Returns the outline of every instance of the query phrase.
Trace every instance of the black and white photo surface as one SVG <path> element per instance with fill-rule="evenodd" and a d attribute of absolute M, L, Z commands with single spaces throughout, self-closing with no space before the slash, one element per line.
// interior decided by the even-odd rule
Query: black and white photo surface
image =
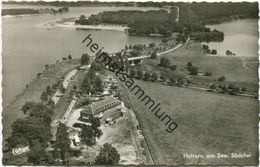
<path fill-rule="evenodd" d="M 258 2 L 207 2 L 113 1 L 109 2 L 99 1 L 18 1 L 4 0 L 2 4 L 2 137 L 2 164 L 18 166 L 56 166 L 123 165 L 141 165 L 228 166 L 259 166 L 259 144 L 258 125 L 259 121 L 258 80 Z"/>

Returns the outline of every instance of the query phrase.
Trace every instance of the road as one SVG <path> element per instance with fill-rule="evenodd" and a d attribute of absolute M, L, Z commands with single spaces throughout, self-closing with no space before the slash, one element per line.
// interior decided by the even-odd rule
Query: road
<path fill-rule="evenodd" d="M 68 85 L 71 80 L 72 77 L 75 76 L 78 70 L 77 69 L 73 69 L 75 70 L 70 71 L 65 78 L 62 84 L 63 84 L 64 88 L 66 89 Z M 58 89 L 53 96 L 52 99 L 53 100 L 55 105 L 56 105 L 60 98 L 63 94 L 59 89 Z"/>
<path fill-rule="evenodd" d="M 61 121 L 63 124 L 71 112 L 73 108 L 76 103 L 77 100 L 75 94 L 72 99 L 73 99 L 70 104 L 65 113 L 62 119 L 61 120 Z"/>
<path fill-rule="evenodd" d="M 186 88 L 198 90 L 205 91 L 210 92 L 208 91 L 218 93 L 220 93 L 216 90 L 208 88 L 204 88 L 195 86 L 192 86 L 188 85 L 190 86 L 182 85 L 181 88 Z M 241 96 L 246 97 L 255 98 L 255 95 L 247 94 L 243 94 L 239 93 L 241 94 L 237 94 L 233 96 Z M 167 85 L 166 83 L 165 85 Z M 168 86 L 170 86 L 169 84 Z"/>
<path fill-rule="evenodd" d="M 179 12 L 180 10 L 178 6 L 176 6 L 177 12 L 177 16 L 175 20 L 176 23 L 179 22 Z"/>
<path fill-rule="evenodd" d="M 140 128 L 141 133 L 143 136 L 144 146 L 145 148 L 143 149 L 147 150 L 147 155 L 149 156 L 145 158 L 148 158 L 149 160 L 152 164 L 150 165 L 155 165 L 151 152 L 149 146 L 148 146 L 146 138 L 143 132 L 143 130 L 144 129 Z M 129 102 L 132 111 L 135 111 L 130 100 L 129 96 L 130 94 L 125 95 L 127 96 L 128 104 Z M 136 116 L 137 120 L 139 123 L 138 117 L 137 118 Z M 138 122 L 139 125 L 140 126 L 141 126 L 140 122 L 139 124 Z"/>
<path fill-rule="evenodd" d="M 188 41 L 189 43 L 190 38 L 188 38 L 186 42 L 183 44 L 181 43 L 177 44 L 174 48 L 158 53 L 157 52 L 157 56 L 163 56 L 163 55 L 176 50 L 186 45 L 187 45 Z M 152 56 L 148 55 L 141 55 L 143 56 L 133 57 L 128 58 L 129 61 L 141 59 L 149 58 Z"/>
<path fill-rule="evenodd" d="M 131 116 L 130 112 L 128 112 L 129 116 L 128 114 L 129 117 L 132 121 L 133 122 L 137 121 L 137 123 L 139 126 L 140 127 L 141 125 L 136 114 L 135 115 L 135 111 L 132 105 L 131 101 L 129 97 L 132 94 L 128 94 L 124 84 L 120 81 L 118 80 L 120 87 L 120 91 L 122 91 L 123 95 L 124 93 L 126 98 L 125 100 L 127 101 L 130 106 L 130 110 L 132 110 L 132 112 L 135 116 L 135 118 L 132 117 L 134 116 Z M 144 143 L 144 149 L 146 153 L 147 154 L 145 154 L 141 152 L 141 154 L 143 154 L 146 158 L 148 165 L 155 165 L 151 152 L 148 145 L 144 134 L 142 128 L 138 129 L 140 130 L 144 140 L 143 139 Z M 131 128 L 131 134 L 133 138 L 133 142 L 135 142 L 135 144 L 136 147 L 141 147 L 142 149 L 142 146 L 140 146 L 137 144 L 136 143 L 138 143 L 138 141 L 136 141 L 136 140 L 133 136 L 135 130 L 136 132 L 136 124 L 132 126 L 135 126 Z M 134 130 L 133 129 L 134 127 Z"/>

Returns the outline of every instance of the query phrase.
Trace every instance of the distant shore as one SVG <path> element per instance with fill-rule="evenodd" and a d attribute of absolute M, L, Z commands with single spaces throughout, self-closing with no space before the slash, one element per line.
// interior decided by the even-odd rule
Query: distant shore
<path fill-rule="evenodd" d="M 8 18 L 12 18 L 23 17 L 34 16 L 38 16 L 41 14 L 21 14 L 17 15 L 6 15 L 2 16 L 3 19 Z"/>
<path fill-rule="evenodd" d="M 129 29 L 129 27 L 125 26 L 105 24 L 95 25 L 77 25 L 73 22 L 59 22 L 55 24 L 55 26 L 62 27 L 70 28 L 81 29 L 89 29 L 104 30 L 119 31 L 126 32 L 127 29 Z"/>

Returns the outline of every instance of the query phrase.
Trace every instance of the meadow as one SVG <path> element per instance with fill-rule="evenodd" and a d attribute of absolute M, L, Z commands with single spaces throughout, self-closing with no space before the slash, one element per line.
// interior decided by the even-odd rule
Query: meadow
<path fill-rule="evenodd" d="M 196 165 L 208 165 L 206 164 L 216 165 L 220 164 L 224 165 L 233 165 L 237 164 L 244 165 L 256 165 L 258 161 L 258 112 L 258 100 L 251 98 L 243 97 L 219 94 L 216 93 L 189 89 L 169 86 L 157 83 L 147 82 L 136 80 L 136 83 L 140 85 L 147 94 L 161 103 L 162 110 L 175 119 L 178 125 L 177 129 L 170 133 L 166 132 L 165 125 L 156 118 L 154 114 L 149 111 L 130 91 L 129 95 L 137 117 L 146 138 L 154 160 L 155 164 L 178 165 L 182 164 L 187 165 L 191 164 Z M 186 153 L 201 154 L 215 154 L 220 153 L 224 154 L 239 153 L 247 153 L 253 155 L 249 158 L 239 158 L 235 159 L 230 158 L 220 159 L 184 159 L 182 155 Z"/>

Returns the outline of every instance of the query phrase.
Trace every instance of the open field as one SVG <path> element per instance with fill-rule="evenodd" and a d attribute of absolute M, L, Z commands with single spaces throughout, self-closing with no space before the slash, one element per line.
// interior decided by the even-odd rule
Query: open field
<path fill-rule="evenodd" d="M 20 118 L 23 118 L 24 116 L 23 112 L 21 110 L 22 106 L 26 103 L 24 102 L 31 101 L 40 102 L 40 97 L 42 93 L 46 88 L 49 85 L 51 85 L 55 83 L 68 73 L 71 70 L 79 65 L 79 60 L 71 60 L 71 62 L 67 61 L 63 61 L 59 63 L 49 67 L 47 70 L 45 70 L 39 78 L 34 79 L 22 93 L 16 97 L 14 101 L 10 103 L 10 105 L 5 108 L 4 107 L 3 116 L 3 133 L 4 139 L 8 137 L 11 133 L 11 126 L 14 121 Z"/>
<path fill-rule="evenodd" d="M 258 65 L 258 61 L 257 57 L 253 58 L 249 58 L 243 57 L 244 58 L 233 56 L 229 56 L 224 57 L 216 56 L 208 56 L 204 53 L 200 44 L 192 41 L 190 41 L 185 48 L 180 49 L 173 53 L 173 52 L 167 54 L 166 57 L 169 57 L 172 62 L 176 63 L 176 65 L 184 68 L 187 64 L 189 61 L 199 68 L 199 70 L 208 71 L 213 73 L 213 75 L 222 76 L 222 75 L 226 76 L 226 80 L 228 81 L 241 82 L 245 82 L 257 84 L 258 82 L 258 76 L 257 78 L 258 72 L 254 69 L 257 69 Z M 243 65 L 244 63 L 246 64 L 250 63 L 250 65 L 252 69 L 245 68 Z"/>
<path fill-rule="evenodd" d="M 190 164 L 205 165 L 209 164 L 214 165 L 222 164 L 256 165 L 258 162 L 258 134 L 258 101 L 255 99 L 214 93 L 175 87 L 164 86 L 160 84 L 135 80 L 145 92 L 148 95 L 158 103 L 161 103 L 162 110 L 172 117 L 178 125 L 177 129 L 171 133 L 166 132 L 166 126 L 152 113 L 148 109 L 136 96 L 129 91 L 129 95 L 137 117 L 145 135 L 153 157 L 155 164 L 165 164 L 178 165 L 183 164 L 188 165 Z M 207 159 L 184 159 L 182 155 L 186 153 L 201 154 L 215 154 L 220 153 L 224 154 L 239 153 L 244 153 L 251 154 L 251 158 L 223 158 L 219 159 L 215 158 Z"/>
<path fill-rule="evenodd" d="M 169 76 L 181 77 L 183 78 L 188 76 L 193 79 L 193 83 L 204 83 L 207 85 L 210 83 L 221 83 L 216 81 L 220 76 L 225 76 L 226 80 L 221 84 L 233 84 L 240 87 L 246 87 L 249 92 L 253 93 L 258 91 L 258 65 L 259 65 L 257 57 L 247 57 L 225 56 L 217 56 L 207 55 L 202 48 L 201 44 L 190 40 L 188 44 L 184 47 L 173 52 L 168 53 L 163 57 L 168 57 L 172 65 L 176 65 L 178 69 L 172 70 L 157 66 L 160 62 L 160 58 L 154 59 L 146 59 L 140 68 L 145 71 L 151 71 L 149 72 L 159 71 L 165 73 Z M 213 76 L 193 76 L 189 75 L 186 66 L 188 62 L 192 62 L 193 66 L 197 66 L 200 72 L 211 72 Z"/>

